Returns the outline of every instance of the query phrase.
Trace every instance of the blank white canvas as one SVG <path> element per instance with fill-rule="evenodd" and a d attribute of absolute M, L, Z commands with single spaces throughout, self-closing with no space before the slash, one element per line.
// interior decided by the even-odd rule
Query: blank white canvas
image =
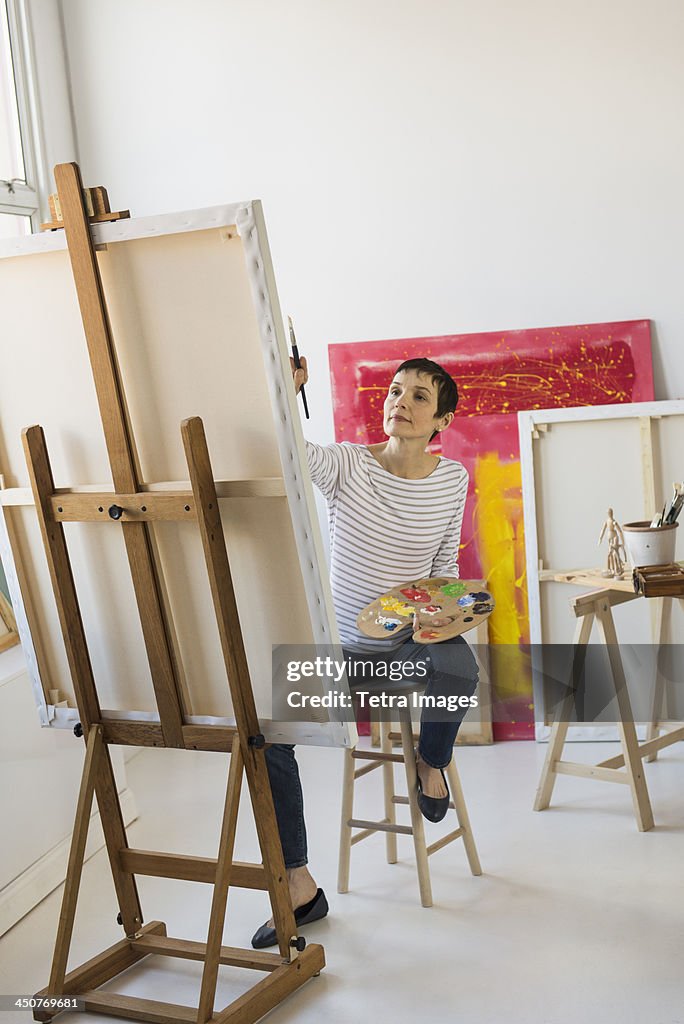
<path fill-rule="evenodd" d="M 282 496 L 222 498 L 222 516 L 258 712 L 267 738 L 303 742 L 347 744 L 352 730 L 343 723 L 294 723 L 278 727 L 270 721 L 272 643 L 338 643 L 338 638 L 284 333 L 260 205 L 247 203 L 201 211 L 119 222 L 94 228 L 94 240 L 107 246 L 97 254 L 144 485 L 189 479 L 180 433 L 180 421 L 195 414 L 203 418 L 215 478 L 219 481 L 273 479 Z M 5 244 L 0 251 L 0 308 L 12 356 L 0 380 L 0 470 L 5 476 L 5 516 L 10 516 L 17 536 L 15 553 L 27 577 L 36 614 L 31 639 L 44 654 L 43 677 L 33 679 L 43 723 L 70 721 L 75 716 L 51 709 L 47 694 L 57 688 L 76 707 L 34 507 L 26 504 L 27 473 L 21 443 L 21 429 L 36 422 L 44 428 L 56 486 L 112 485 L 84 335 L 62 232 Z M 65 529 L 102 708 L 127 717 L 154 716 L 156 709 L 120 528 L 113 524 L 66 524 Z M 198 529 L 194 524 L 160 523 L 152 527 L 184 671 L 184 698 L 190 721 L 232 721 L 232 711 Z"/>

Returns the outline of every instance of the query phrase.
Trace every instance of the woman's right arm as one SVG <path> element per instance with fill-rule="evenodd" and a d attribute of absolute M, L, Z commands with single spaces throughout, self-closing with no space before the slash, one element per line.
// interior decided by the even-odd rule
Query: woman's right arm
<path fill-rule="evenodd" d="M 327 499 L 331 498 L 337 490 L 348 460 L 341 445 L 337 444 L 324 446 L 305 440 L 308 465 L 314 483 Z M 300 357 L 300 368 L 295 367 L 294 357 L 290 356 L 290 364 L 296 393 L 309 381 L 307 361 L 305 356 Z"/>

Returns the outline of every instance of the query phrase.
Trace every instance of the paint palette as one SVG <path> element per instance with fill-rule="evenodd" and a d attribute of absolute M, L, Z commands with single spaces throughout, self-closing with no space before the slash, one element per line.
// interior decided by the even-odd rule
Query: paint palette
<path fill-rule="evenodd" d="M 458 636 L 475 627 L 491 613 L 494 607 L 494 600 L 491 594 L 483 588 L 482 581 L 466 581 L 449 577 L 421 579 L 401 585 L 380 596 L 364 608 L 357 617 L 357 626 L 364 635 L 376 639 L 386 639 L 417 619 L 417 626 L 412 637 L 416 642 L 427 644 L 435 643 Z"/>

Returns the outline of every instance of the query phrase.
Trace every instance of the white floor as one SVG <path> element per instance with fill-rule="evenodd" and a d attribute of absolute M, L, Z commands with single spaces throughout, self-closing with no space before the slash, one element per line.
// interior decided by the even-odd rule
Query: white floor
<path fill-rule="evenodd" d="M 471 877 L 461 843 L 454 843 L 431 857 L 434 908 L 420 907 L 409 837 L 399 837 L 400 864 L 386 865 L 383 836 L 372 837 L 352 850 L 351 893 L 338 896 L 336 882 L 341 752 L 300 747 L 300 763 L 305 785 L 311 867 L 331 902 L 331 916 L 305 930 L 308 939 L 324 944 L 328 967 L 269 1015 L 272 1022 L 366 1024 L 373 1021 L 490 1024 L 676 1024 L 684 1023 L 684 748 L 679 744 L 666 750 L 646 769 L 657 825 L 649 834 L 637 833 L 628 787 L 568 777 L 558 779 L 551 810 L 534 814 L 531 805 L 546 747 L 523 742 L 457 749 L 458 764 L 484 871 L 482 878 Z M 147 750 L 128 763 L 129 783 L 137 798 L 140 818 L 128 831 L 131 846 L 215 856 L 227 765 L 225 755 Z M 54 893 L 0 940 L 0 992 L 29 994 L 46 984 L 62 891 Z M 122 937 L 106 857 L 100 852 L 85 867 L 70 965 L 77 965 Z M 210 894 L 209 886 L 141 877 L 138 881 L 146 920 L 165 920 L 170 935 L 204 941 Z M 156 957 L 108 985 L 112 990 L 191 1005 L 198 999 L 200 964 Z M 231 890 L 224 942 L 247 946 L 252 932 L 269 914 L 265 894 Z M 221 967 L 217 1007 L 223 1007 L 260 976 Z M 365 819 L 380 811 L 381 781 L 377 772 L 358 784 L 360 796 L 354 812 Z M 235 856 L 242 860 L 259 859 L 245 791 Z M 615 752 L 612 744 L 574 744 L 571 757 L 600 761 Z M 57 1018 L 85 1024 L 112 1019 L 82 1014 Z M 30 1020 L 30 1014 L 0 1014 L 0 1024 Z"/>

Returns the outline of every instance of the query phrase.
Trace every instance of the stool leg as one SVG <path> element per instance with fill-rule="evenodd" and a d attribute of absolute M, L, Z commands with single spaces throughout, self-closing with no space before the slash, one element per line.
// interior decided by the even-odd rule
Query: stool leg
<path fill-rule="evenodd" d="M 422 815 L 417 802 L 417 774 L 414 751 L 412 725 L 408 711 L 400 710 L 400 726 L 407 784 L 417 871 L 422 905 L 426 907 L 432 907 L 432 896 L 427 853 Z"/>
<path fill-rule="evenodd" d="M 462 836 L 468 860 L 472 874 L 477 876 L 481 875 L 482 871 L 462 789 L 458 772 L 456 767 L 454 755 L 452 760 L 445 770 L 450 786 L 453 801 L 459 825 L 463 830 Z"/>
<path fill-rule="evenodd" d="M 386 761 L 382 765 L 384 796 L 385 820 L 391 824 L 396 824 L 396 811 L 393 799 L 395 795 L 394 780 L 394 766 L 392 761 Z M 397 840 L 396 833 L 386 832 L 386 841 L 387 863 L 392 864 L 397 863 Z M 392 746 L 388 735 L 392 727 L 392 723 L 379 722 L 382 753 L 392 753 Z"/>
<path fill-rule="evenodd" d="M 345 749 L 344 754 L 344 763 L 340 833 L 340 843 L 338 867 L 338 884 L 337 889 L 339 893 L 346 893 L 349 889 L 350 857 L 351 853 L 352 829 L 348 822 L 353 816 L 354 782 L 355 763 L 352 754 L 352 749 Z"/>

